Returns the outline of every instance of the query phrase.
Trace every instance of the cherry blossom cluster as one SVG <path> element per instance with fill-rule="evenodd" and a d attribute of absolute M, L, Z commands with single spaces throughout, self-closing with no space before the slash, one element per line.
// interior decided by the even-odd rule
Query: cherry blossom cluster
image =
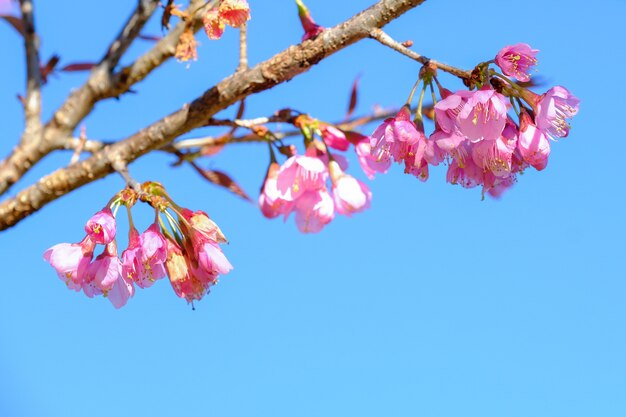
<path fill-rule="evenodd" d="M 226 25 L 236 28 L 242 28 L 250 18 L 250 9 L 246 0 L 214 0 L 208 2 L 202 10 L 202 20 L 204 29 L 209 39 L 214 40 L 219 40 L 223 34 Z M 177 7 L 172 7 L 170 13 L 179 17 L 188 23 L 178 42 L 175 53 L 175 57 L 182 62 L 197 59 L 197 43 L 194 35 L 193 20 L 188 13 L 181 11 Z"/>
<path fill-rule="evenodd" d="M 429 165 L 436 165 L 445 161 L 448 167 L 447 181 L 467 188 L 482 186 L 484 195 L 498 196 L 516 182 L 517 174 L 530 167 L 540 171 L 547 166 L 551 139 L 567 137 L 570 127 L 567 120 L 577 114 L 580 101 L 563 86 L 555 86 L 539 96 L 508 77 L 524 82 L 530 81 L 529 71 L 537 62 L 535 56 L 538 51 L 525 44 L 504 47 L 493 61 L 482 63 L 473 71 L 470 83 L 475 89 L 452 92 L 441 86 L 437 80 L 433 69 L 425 66 L 420 75 L 423 87 L 415 118 L 411 121 L 410 100 L 395 117 L 387 119 L 372 134 L 370 143 L 372 154 L 378 162 L 388 162 L 392 160 L 405 165 L 405 172 L 414 175 L 423 181 L 427 180 Z M 427 138 L 424 132 L 422 117 L 422 100 L 426 89 L 430 87 L 434 100 L 433 79 L 437 84 L 442 99 L 434 105 L 434 132 Z M 502 74 L 488 67 L 493 63 L 500 67 Z M 514 110 L 514 117 L 509 114 L 510 110 Z"/>
<path fill-rule="evenodd" d="M 218 226 L 202 211 L 193 212 L 174 203 L 159 183 L 149 182 L 142 185 L 139 191 L 128 188 L 117 194 L 106 207 L 92 216 L 85 225 L 86 236 L 79 243 L 60 243 L 45 251 L 44 258 L 56 271 L 60 279 L 64 281 L 69 289 L 81 291 L 90 298 L 103 294 L 116 308 L 121 308 L 135 292 L 135 286 L 143 289 L 150 287 L 158 280 L 168 276 L 175 293 L 189 302 L 201 299 L 217 281 L 219 275 L 227 273 L 233 268 L 218 245 L 227 241 Z M 139 233 L 132 222 L 131 207 L 139 200 L 147 203 L 155 208 L 155 220 L 143 233 Z M 116 214 L 120 206 L 126 206 L 129 218 L 128 246 L 118 257 Z M 103 246 L 102 252 L 93 258 L 99 245 Z"/>
<path fill-rule="evenodd" d="M 290 147 L 290 157 L 280 166 L 270 145 L 271 161 L 259 199 L 259 205 L 264 217 L 273 218 L 283 215 L 285 219 L 294 211 L 296 224 L 300 231 L 307 233 L 317 233 L 334 218 L 335 214 L 350 216 L 369 208 L 372 195 L 367 185 L 347 173 L 348 163 L 344 156 L 334 151 L 347 151 L 352 143 L 356 151 L 361 165 L 368 178 L 373 178 L 375 172 L 385 172 L 389 164 L 376 162 L 370 152 L 369 138 L 352 132 L 345 132 L 335 127 L 301 115 L 295 123 L 304 132 L 306 152 L 300 156 Z M 317 135 L 320 139 L 313 139 L 313 135 Z"/>
<path fill-rule="evenodd" d="M 292 123 L 303 132 L 305 153 L 299 156 L 292 146 L 285 152 L 284 146 L 277 149 L 289 158 L 281 165 L 277 162 L 270 139 L 270 163 L 259 199 L 259 205 L 264 217 L 274 218 L 282 215 L 285 219 L 294 211 L 296 224 L 302 232 L 318 232 L 333 219 L 336 213 L 349 216 L 369 207 L 372 195 L 367 185 L 346 173 L 347 159 L 337 151 L 346 151 L 353 146 L 363 172 L 371 180 L 377 172 L 385 174 L 393 162 L 404 164 L 404 172 L 425 181 L 429 178 L 429 167 L 444 163 L 448 166 L 447 181 L 467 188 L 482 186 L 483 195 L 499 196 L 516 182 L 517 175 L 530 167 L 541 171 L 547 166 L 551 140 L 567 136 L 570 128 L 567 120 L 578 112 L 579 100 L 564 87 L 556 86 L 539 96 L 510 78 L 525 82 L 530 80 L 529 72 L 536 63 L 536 51 L 524 43 L 503 48 L 493 60 L 478 65 L 467 82 L 472 88 L 453 93 L 440 85 L 434 68 L 429 65 L 424 66 L 407 102 L 394 117 L 387 119 L 368 137 L 324 123 L 305 115 L 298 116 Z M 428 137 L 425 132 L 422 113 L 424 94 L 429 87 L 434 101 L 433 117 L 435 129 Z M 415 114 L 412 119 L 411 101 L 420 81 L 423 86 Z M 437 85 L 441 99 L 437 101 L 433 84 Z M 501 69 L 501 73 L 489 67 L 494 63 Z"/>

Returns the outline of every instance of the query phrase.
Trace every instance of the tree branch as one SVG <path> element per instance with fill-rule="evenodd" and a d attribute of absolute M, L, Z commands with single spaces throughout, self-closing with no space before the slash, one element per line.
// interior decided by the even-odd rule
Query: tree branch
<path fill-rule="evenodd" d="M 317 38 L 289 48 L 248 70 L 237 73 L 222 81 L 189 104 L 122 141 L 107 147 L 85 160 L 59 170 L 41 179 L 35 184 L 0 204 L 0 230 L 7 229 L 52 201 L 88 183 L 114 172 L 113 165 L 119 162 L 129 163 L 151 151 L 160 148 L 179 136 L 205 124 L 207 120 L 218 112 L 252 94 L 267 90 L 300 74 L 330 55 L 368 36 L 373 28 L 383 26 L 407 11 L 421 4 L 425 0 L 382 0 L 336 27 L 326 30 Z"/>
<path fill-rule="evenodd" d="M 382 44 L 391 48 L 399 52 L 412 59 L 425 65 L 429 64 L 437 68 L 463 79 L 469 80 L 471 76 L 471 71 L 464 70 L 436 61 L 412 51 L 400 43 L 396 41 L 379 28 L 375 28 L 370 33 L 371 37 Z"/>
<path fill-rule="evenodd" d="M 28 142 L 39 141 L 42 127 L 41 120 L 41 76 L 39 50 L 39 39 L 35 30 L 33 5 L 31 0 L 20 0 L 21 11 L 24 28 L 24 37 L 26 60 L 27 73 L 26 96 L 24 107 L 25 117 L 25 129 L 21 139 L 22 145 Z"/>
<path fill-rule="evenodd" d="M 120 33 L 113 42 L 99 64 L 92 71 L 88 79 L 83 86 L 74 91 L 57 111 L 42 130 L 40 116 L 41 105 L 39 87 L 36 88 L 36 101 L 31 100 L 27 94 L 26 105 L 27 125 L 21 142 L 6 159 L 0 162 L 0 196 L 4 193 L 28 171 L 37 162 L 54 150 L 61 149 L 65 146 L 63 142 L 69 138 L 78 124 L 92 111 L 95 104 L 102 95 L 101 91 L 109 86 L 112 71 L 145 24 L 158 7 L 158 0 L 139 0 L 137 6 Z M 29 95 L 31 91 L 31 78 L 39 86 L 40 80 L 39 60 L 35 46 L 36 35 L 32 26 L 32 33 L 28 28 L 27 15 L 32 23 L 32 5 L 31 0 L 21 0 L 23 13 L 27 30 L 25 35 L 28 58 L 33 54 L 36 58 L 36 64 L 32 64 L 35 58 L 29 58 L 28 72 L 29 82 Z M 34 119 L 29 125 L 29 111 L 32 103 L 37 103 L 37 125 L 35 129 Z M 23 138 L 36 137 L 37 141 L 28 141 Z M 32 130 L 36 130 L 37 136 L 30 134 Z M 29 33 L 32 34 L 33 41 L 29 41 Z M 29 53 L 29 44 L 31 49 L 35 48 L 33 52 Z"/>

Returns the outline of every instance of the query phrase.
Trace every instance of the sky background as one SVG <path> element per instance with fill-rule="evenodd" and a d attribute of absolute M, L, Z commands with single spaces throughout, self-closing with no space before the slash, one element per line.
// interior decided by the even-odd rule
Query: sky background
<path fill-rule="evenodd" d="M 293 221 L 265 220 L 255 206 L 203 181 L 188 168 L 169 169 L 173 157 L 155 153 L 129 166 L 136 179 L 162 181 L 180 205 L 209 212 L 231 242 L 223 249 L 235 267 L 194 310 L 175 296 L 166 279 L 136 294 L 122 310 L 115 310 L 105 298 L 90 299 L 67 289 L 41 257 L 44 250 L 59 242 L 77 242 L 83 237 L 83 224 L 125 184 L 113 175 L 63 197 L 0 236 L 0 258 L 4 263 L 0 296 L 0 417 L 139 416 L 285 416 L 574 417 L 626 415 L 626 317 L 624 139 L 625 92 L 623 82 L 626 1 L 584 1 L 451 2 L 431 0 L 393 22 L 385 30 L 398 40 L 413 39 L 415 51 L 465 69 L 493 57 L 502 46 L 525 41 L 540 50 L 538 71 L 547 85 L 564 85 L 581 99 L 580 114 L 573 119 L 570 136 L 553 144 L 549 165 L 542 173 L 529 169 L 502 199 L 481 201 L 480 190 L 445 184 L 445 167 L 433 168 L 427 184 L 403 174 L 400 165 L 369 183 L 374 196 L 371 209 L 350 218 L 339 216 L 319 235 L 299 234 Z M 419 65 L 369 39 L 324 60 L 304 75 L 247 101 L 247 117 L 268 116 L 281 107 L 292 107 L 327 121 L 342 120 L 352 79 L 361 74 L 358 114 L 367 114 L 376 104 L 388 108 L 403 104 L 419 70 Z M 223 41 L 213 42 L 200 34 L 199 60 L 188 67 L 172 60 L 135 88 L 136 94 L 100 103 L 85 123 L 89 137 L 120 140 L 193 99 L 237 67 L 237 31 L 227 28 Z M 57 52 L 64 63 L 99 60 L 135 2 L 112 0 L 105 2 L 36 1 L 37 23 L 44 59 Z M 0 155 L 6 155 L 19 138 L 24 119 L 16 95 L 24 90 L 23 42 L 7 24 L 0 24 Z M 252 1 L 249 52 L 252 65 L 299 41 L 301 32 L 293 0 Z M 268 162 L 266 147 L 233 145 L 202 165 L 228 172 L 255 198 Z M 373 0 L 307 2 L 318 24 L 333 26 L 372 4 Z M 54 76 L 44 90 L 45 118 L 87 77 L 83 72 Z M 11 189 L 9 196 L 71 159 L 68 152 L 49 156 Z M 139 206 L 136 211 L 142 231 L 149 224 L 150 210 Z M 138 40 L 123 64 L 153 45 Z M 349 172 L 365 180 L 351 151 Z M 442 74 L 441 79 L 449 89 L 461 88 L 459 81 Z M 158 15 L 149 24 L 146 33 L 159 34 Z M 186 137 L 219 133 L 200 129 Z M 371 134 L 374 124 L 361 130 Z"/>

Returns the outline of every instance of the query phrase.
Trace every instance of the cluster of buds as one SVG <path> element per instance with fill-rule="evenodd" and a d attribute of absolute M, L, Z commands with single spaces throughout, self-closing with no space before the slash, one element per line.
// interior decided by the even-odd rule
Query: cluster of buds
<path fill-rule="evenodd" d="M 290 157 L 280 166 L 270 145 L 271 162 L 259 198 L 259 205 L 264 217 L 273 218 L 283 215 L 285 219 L 294 211 L 296 224 L 300 231 L 307 233 L 317 233 L 333 219 L 336 213 L 348 216 L 369 208 L 372 195 L 367 185 L 347 173 L 348 164 L 346 158 L 334 151 L 347 151 L 352 144 L 356 151 L 362 168 L 368 177 L 373 178 L 375 172 L 385 172 L 389 164 L 376 162 L 370 153 L 369 138 L 352 132 L 345 132 L 333 126 L 302 115 L 297 117 L 294 124 L 302 130 L 305 138 L 305 154 L 300 156 L 290 147 Z"/>
<path fill-rule="evenodd" d="M 484 194 L 498 196 L 516 182 L 516 176 L 530 166 L 541 171 L 547 166 L 551 139 L 568 136 L 570 127 L 567 120 L 578 112 L 579 100 L 564 87 L 556 86 L 539 96 L 507 77 L 512 77 L 524 83 L 530 79 L 529 71 L 537 62 L 535 56 L 538 51 L 525 44 L 503 47 L 494 60 L 480 64 L 472 74 L 471 84 L 476 90 L 463 90 L 453 93 L 439 85 L 432 68 L 425 66 L 419 77 L 424 83 L 415 119 L 411 121 L 410 103 L 413 93 L 406 104 L 395 117 L 385 120 L 371 136 L 371 153 L 379 163 L 392 160 L 405 163 L 405 172 L 413 174 L 422 180 L 428 179 L 428 165 L 436 165 L 445 160 L 448 166 L 447 181 L 468 188 L 482 185 Z M 434 99 L 433 80 L 438 84 L 441 100 L 434 105 L 435 130 L 428 139 L 425 135 L 422 120 L 422 101 L 426 88 L 430 86 Z M 498 65 L 503 73 L 496 72 L 488 66 L 492 63 Z M 518 123 L 509 115 L 510 108 L 515 111 Z"/>
<path fill-rule="evenodd" d="M 60 243 L 45 251 L 44 258 L 56 270 L 58 275 L 70 289 L 83 292 L 89 297 L 103 295 L 117 308 L 124 306 L 135 291 L 135 286 L 146 289 L 167 275 L 176 294 L 190 302 L 201 299 L 217 281 L 219 275 L 227 273 L 233 268 L 222 252 L 219 244 L 227 241 L 218 226 L 202 211 L 193 212 L 175 204 L 160 183 L 146 182 L 137 190 L 126 188 L 114 196 L 104 209 L 92 216 L 85 225 L 86 236 L 78 243 Z M 141 235 L 132 223 L 131 207 L 138 201 L 149 203 L 155 210 L 155 220 Z M 126 206 L 129 219 L 128 247 L 118 257 L 116 214 L 120 206 Z M 98 245 L 104 245 L 103 251 L 93 258 Z"/>
<path fill-rule="evenodd" d="M 242 28 L 250 18 L 250 9 L 246 0 L 211 0 L 204 5 L 201 10 L 203 26 L 208 38 L 212 40 L 219 40 L 223 34 L 226 25 L 236 28 Z M 173 5 L 169 13 L 177 16 L 187 23 L 186 27 L 180 38 L 175 51 L 175 57 L 182 62 L 197 59 L 197 43 L 194 35 L 193 20 L 191 16 L 186 12 L 180 10 Z"/>

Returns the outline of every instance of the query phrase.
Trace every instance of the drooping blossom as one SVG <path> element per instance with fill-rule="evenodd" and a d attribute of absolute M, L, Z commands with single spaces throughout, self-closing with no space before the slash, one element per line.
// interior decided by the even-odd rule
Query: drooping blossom
<path fill-rule="evenodd" d="M 89 298 L 102 294 L 107 295 L 117 280 L 121 278 L 122 270 L 122 265 L 117 252 L 115 241 L 106 245 L 104 251 L 94 259 L 87 269 L 87 275 L 83 285 L 83 291 Z"/>
<path fill-rule="evenodd" d="M 170 282 L 177 296 L 184 298 L 189 302 L 196 300 L 200 300 L 205 294 L 208 288 L 203 286 L 201 282 L 193 277 L 190 273 L 187 261 L 180 246 L 171 240 L 167 238 L 167 258 L 165 264 Z"/>
<path fill-rule="evenodd" d="M 288 211 L 290 203 L 281 198 L 277 186 L 278 172 L 280 168 L 279 164 L 273 161 L 269 166 L 266 178 L 264 182 L 263 187 L 259 196 L 259 206 L 263 215 L 268 218 L 274 218 Z"/>
<path fill-rule="evenodd" d="M 452 160 L 449 165 L 446 178 L 449 183 L 454 184 L 458 184 L 465 188 L 472 188 L 477 186 L 483 184 L 483 169 L 476 165 L 470 156 L 466 156 L 462 158 L 459 157 Z M 462 155 L 471 155 L 471 145 L 465 143 Z"/>
<path fill-rule="evenodd" d="M 226 274 L 232 270 L 233 268 L 231 264 L 220 249 L 217 243 L 210 242 L 206 242 L 196 248 L 197 258 L 199 266 L 210 275 L 216 277 L 221 274 Z"/>
<path fill-rule="evenodd" d="M 44 252 L 43 256 L 45 261 L 49 263 L 56 271 L 60 279 L 64 281 L 69 288 L 79 292 L 86 277 L 86 272 L 94 253 L 95 243 L 88 234 L 81 242 L 72 244 L 68 243 L 61 243 L 53 246 Z"/>
<path fill-rule="evenodd" d="M 321 188 L 314 190 L 308 190 L 301 194 L 294 203 L 295 219 L 296 224 L 299 230 L 304 233 L 317 233 L 334 218 L 334 205 L 331 197 L 326 188 Z"/>
<path fill-rule="evenodd" d="M 416 126 L 410 119 L 410 108 L 405 104 L 395 117 L 386 119 L 374 132 L 371 136 L 371 151 L 376 161 L 381 161 L 388 162 L 392 157 L 397 162 L 402 162 L 408 154 L 411 146 L 418 142 L 419 136 Z"/>
<path fill-rule="evenodd" d="M 389 159 L 385 161 L 377 161 L 375 157 L 372 155 L 371 148 L 371 137 L 363 136 L 355 145 L 355 149 L 359 163 L 366 176 L 370 179 L 374 178 L 376 172 L 381 173 L 386 173 L 391 165 L 391 161 Z"/>
<path fill-rule="evenodd" d="M 500 138 L 493 140 L 487 140 L 472 144 L 471 149 L 471 155 L 474 163 L 485 171 L 491 172 L 495 177 L 502 178 L 511 175 L 513 154 L 516 148 L 517 140 L 517 127 L 512 121 L 508 121 Z"/>
<path fill-rule="evenodd" d="M 280 197 L 287 201 L 294 201 L 307 191 L 315 191 L 326 187 L 325 182 L 328 177 L 328 173 L 326 165 L 318 158 L 304 155 L 295 155 L 286 160 L 280 168 L 277 177 L 277 187 Z"/>
<path fill-rule="evenodd" d="M 190 210 L 183 208 L 181 212 L 183 217 L 191 227 L 190 231 L 183 222 L 182 225 L 188 233 L 192 240 L 204 242 L 204 241 L 209 240 L 218 243 L 225 243 L 227 240 L 223 233 L 216 223 L 212 221 L 206 213 L 200 210 L 193 212 Z"/>
<path fill-rule="evenodd" d="M 404 160 L 405 164 L 405 173 L 414 175 L 414 176 L 422 181 L 426 181 L 429 175 L 428 166 L 428 162 L 425 157 L 428 144 L 424 133 L 423 124 L 420 122 L 417 127 L 417 140 L 409 148 L 407 155 Z M 432 153 L 433 157 L 435 154 L 433 151 Z"/>
<path fill-rule="evenodd" d="M 250 18 L 250 9 L 246 0 L 222 0 L 218 6 L 208 10 L 203 17 L 203 25 L 208 37 L 213 40 L 220 39 L 222 35 L 226 25 L 236 28 L 242 27 Z"/>
<path fill-rule="evenodd" d="M 181 62 L 185 62 L 191 60 L 197 60 L 197 43 L 194 34 L 193 30 L 190 28 L 186 28 L 180 37 L 176 47 L 175 54 L 175 58 Z"/>
<path fill-rule="evenodd" d="M 372 194 L 367 185 L 347 174 L 343 171 L 336 161 L 329 161 L 329 171 L 332 183 L 332 189 L 333 199 L 337 213 L 349 216 L 353 213 L 357 213 L 369 208 Z"/>
<path fill-rule="evenodd" d="M 520 117 L 520 129 L 518 147 L 520 153 L 524 161 L 539 171 L 543 170 L 547 165 L 550 152 L 550 142 L 542 130 L 537 128 L 533 122 L 531 117 L 526 111 L 522 110 Z"/>
<path fill-rule="evenodd" d="M 559 86 L 555 86 L 539 97 L 537 101 L 535 118 L 536 126 L 542 131 L 552 138 L 566 137 L 570 129 L 570 124 L 565 120 L 571 118 L 578 113 L 580 100 L 568 91 L 565 87 Z"/>
<path fill-rule="evenodd" d="M 134 280 L 140 288 L 148 288 L 157 280 L 163 278 L 166 274 L 164 264 L 167 257 L 166 251 L 167 247 L 165 239 L 161 233 L 157 224 L 153 223 L 150 227 L 139 236 L 139 245 L 140 249 L 138 259 L 139 272 Z"/>
<path fill-rule="evenodd" d="M 131 225 L 129 233 L 129 243 L 127 248 L 123 251 L 121 256 L 122 266 L 122 276 L 128 280 L 135 282 L 141 281 L 139 275 L 141 272 L 141 263 L 140 258 L 141 247 L 139 238 L 139 234 L 135 227 Z"/>
<path fill-rule="evenodd" d="M 510 106 L 508 100 L 502 95 L 487 85 L 481 89 L 476 91 L 460 91 L 456 93 L 464 99 L 464 104 L 457 117 L 457 122 L 460 132 L 472 142 L 477 142 L 481 140 L 495 140 L 500 137 L 504 128 L 506 122 L 508 109 Z"/>
<path fill-rule="evenodd" d="M 107 207 L 93 215 L 88 221 L 85 226 L 85 230 L 88 236 L 97 244 L 108 244 L 115 238 L 116 232 L 116 222 L 111 209 Z"/>
<path fill-rule="evenodd" d="M 114 307 L 118 309 L 124 306 L 127 302 L 134 294 L 135 289 L 132 281 L 122 275 L 119 279 L 115 281 L 112 287 L 109 291 L 107 295 L 107 299 L 111 302 Z"/>
<path fill-rule="evenodd" d="M 538 63 L 535 57 L 539 51 L 531 48 L 528 44 L 522 43 L 518 43 L 518 44 L 507 46 L 500 50 L 495 59 L 496 64 L 500 67 L 505 75 L 516 78 L 518 81 L 526 82 L 530 80 L 529 70 Z"/>
<path fill-rule="evenodd" d="M 323 32 L 324 28 L 316 23 L 311 16 L 308 9 L 301 0 L 296 0 L 296 5 L 297 3 L 299 17 L 303 28 L 305 32 L 302 38 L 303 42 L 309 39 L 314 39 Z"/>
<path fill-rule="evenodd" d="M 217 281 L 218 275 L 227 273 L 232 270 L 232 266 L 221 250 L 219 243 L 227 242 L 224 235 L 216 224 L 209 218 L 207 214 L 201 211 L 192 212 L 187 209 L 182 209 L 181 214 L 185 221 L 180 223 L 181 230 L 183 231 L 183 246 L 188 267 L 188 272 L 191 278 L 199 281 L 203 288 L 207 289 Z"/>

